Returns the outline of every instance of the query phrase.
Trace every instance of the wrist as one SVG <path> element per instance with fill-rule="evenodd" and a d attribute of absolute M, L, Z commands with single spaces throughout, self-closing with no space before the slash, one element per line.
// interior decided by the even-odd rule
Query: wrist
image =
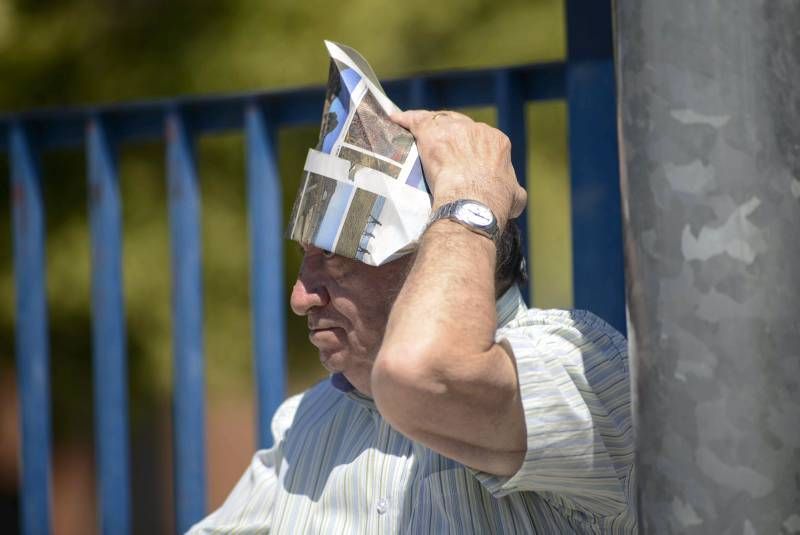
<path fill-rule="evenodd" d="M 422 236 L 422 242 L 439 250 L 465 249 L 470 250 L 473 258 L 486 257 L 494 260 L 496 253 L 497 242 L 480 235 L 453 220 L 447 219 L 440 219 L 432 223 L 427 227 Z"/>
<path fill-rule="evenodd" d="M 457 201 L 466 200 L 476 201 L 488 207 L 492 213 L 497 223 L 498 227 L 502 232 L 509 218 L 510 207 L 496 196 L 477 190 L 462 189 L 439 193 L 439 192 L 434 193 L 431 204 L 431 213 L 433 214 L 442 207 L 446 205 Z"/>
<path fill-rule="evenodd" d="M 496 217 L 489 206 L 477 200 L 460 198 L 454 201 L 441 204 L 432 211 L 428 223 L 428 227 L 439 220 L 449 220 L 476 234 L 488 239 L 494 243 L 499 239 L 500 231 Z"/>

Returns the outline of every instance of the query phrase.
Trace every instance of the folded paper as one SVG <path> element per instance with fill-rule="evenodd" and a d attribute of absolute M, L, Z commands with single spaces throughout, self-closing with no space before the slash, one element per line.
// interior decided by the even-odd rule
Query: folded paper
<path fill-rule="evenodd" d="M 290 239 L 376 266 L 386 263 L 414 250 L 430 214 L 430 198 L 413 136 L 406 130 L 390 120 L 388 115 L 400 110 L 386 95 L 373 71 L 364 58 L 351 48 L 327 41 L 326 45 L 331 59 L 328 83 L 318 144 L 308 154 L 300 187 L 294 204 L 287 234 Z"/>

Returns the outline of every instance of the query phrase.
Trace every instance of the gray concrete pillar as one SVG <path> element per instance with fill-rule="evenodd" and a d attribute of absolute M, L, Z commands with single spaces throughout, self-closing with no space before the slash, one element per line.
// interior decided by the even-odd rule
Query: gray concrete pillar
<path fill-rule="evenodd" d="M 638 466 L 640 520 L 644 533 L 800 533 L 800 0 L 616 0 L 615 18 L 621 166 L 628 302 Z"/>

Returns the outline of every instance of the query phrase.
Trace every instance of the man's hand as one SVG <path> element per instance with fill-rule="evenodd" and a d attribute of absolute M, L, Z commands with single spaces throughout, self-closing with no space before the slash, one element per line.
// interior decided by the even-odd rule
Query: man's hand
<path fill-rule="evenodd" d="M 514 358 L 508 349 L 495 343 L 496 318 L 495 303 L 495 247 L 492 241 L 452 221 L 441 219 L 424 232 L 412 267 L 391 310 L 381 346 L 371 372 L 371 391 L 380 413 L 396 429 L 433 450 L 473 468 L 500 475 L 512 475 L 522 463 L 526 449 L 526 430 Z M 478 200 L 491 208 L 501 229 L 509 218 L 518 216 L 525 205 L 526 192 L 518 186 L 510 160 L 510 142 L 501 132 L 452 112 L 411 111 L 392 116 L 415 135 L 428 183 L 434 195 L 433 207 L 461 198 Z"/>
<path fill-rule="evenodd" d="M 502 132 L 483 123 L 477 123 L 465 115 L 451 111 L 432 112 L 425 110 L 414 110 L 393 114 L 391 119 L 411 131 L 416 139 L 427 183 L 434 195 L 433 208 L 457 199 L 473 199 L 484 203 L 492 210 L 498 221 L 499 228 L 503 229 L 507 220 L 518 216 L 526 206 L 527 194 L 517 181 L 510 157 L 510 140 Z"/>

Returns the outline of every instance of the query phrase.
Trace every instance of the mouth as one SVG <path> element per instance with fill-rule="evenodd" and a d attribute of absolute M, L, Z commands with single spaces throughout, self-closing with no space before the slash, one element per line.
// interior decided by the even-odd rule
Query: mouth
<path fill-rule="evenodd" d="M 316 345 L 315 341 L 323 342 L 327 339 L 331 337 L 338 339 L 338 334 L 343 330 L 338 327 L 326 327 L 324 328 L 309 328 L 309 339 Z"/>
<path fill-rule="evenodd" d="M 311 334 L 324 332 L 333 331 L 337 329 L 337 327 L 320 327 L 316 328 L 309 328 L 309 333 Z"/>
<path fill-rule="evenodd" d="M 321 363 L 326 367 L 328 362 L 333 356 L 344 348 L 346 344 L 345 339 L 346 336 L 344 330 L 338 327 L 329 327 L 327 328 L 319 328 L 309 329 L 309 334 L 308 336 L 310 343 L 318 349 Z"/>

